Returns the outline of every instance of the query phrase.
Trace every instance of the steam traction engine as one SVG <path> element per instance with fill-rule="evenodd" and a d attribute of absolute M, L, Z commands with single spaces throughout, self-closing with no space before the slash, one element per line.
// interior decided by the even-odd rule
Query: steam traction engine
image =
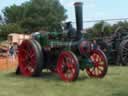
<path fill-rule="evenodd" d="M 128 65 L 128 32 L 124 31 L 119 31 L 121 30 L 117 31 L 113 34 L 110 36 L 112 37 L 104 38 L 97 39 L 97 43 L 106 55 L 108 58 L 109 64 L 113 64 L 120 65 L 118 64 L 124 65 Z"/>
<path fill-rule="evenodd" d="M 76 80 L 79 74 L 79 69 L 84 70 L 86 70 L 88 74 L 90 77 L 101 78 L 105 76 L 106 75 L 108 66 L 106 57 L 102 51 L 98 49 L 95 49 L 91 48 L 90 43 L 82 37 L 82 33 L 81 32 L 83 28 L 82 8 L 82 4 L 81 2 L 77 2 L 73 5 L 75 5 L 76 19 L 77 30 L 76 30 L 72 27 L 70 22 L 66 23 L 65 29 L 67 29 L 67 32 L 60 33 L 58 32 L 45 32 L 41 33 L 37 32 L 33 34 L 32 35 L 33 38 L 30 40 L 24 40 L 20 46 L 19 47 L 19 54 L 18 52 L 19 64 L 17 69 L 18 70 L 16 71 L 25 76 L 39 76 L 43 69 L 49 69 L 53 72 L 57 72 L 55 73 L 59 74 L 60 78 L 65 81 L 72 81 Z"/>

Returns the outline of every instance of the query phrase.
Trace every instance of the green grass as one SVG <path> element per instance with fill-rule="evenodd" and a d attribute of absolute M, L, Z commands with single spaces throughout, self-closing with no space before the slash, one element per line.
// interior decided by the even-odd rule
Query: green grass
<path fill-rule="evenodd" d="M 59 79 L 60 78 L 56 75 L 51 73 L 44 73 L 41 77 L 37 78 L 27 78 L 20 76 L 13 75 L 15 74 L 11 72 L 4 72 L 0 73 L 0 96 L 128 96 L 128 67 L 109 67 L 108 74 L 102 79 L 93 79 L 89 78 L 85 72 L 81 72 L 79 77 L 77 81 L 69 83 L 66 83 Z"/>

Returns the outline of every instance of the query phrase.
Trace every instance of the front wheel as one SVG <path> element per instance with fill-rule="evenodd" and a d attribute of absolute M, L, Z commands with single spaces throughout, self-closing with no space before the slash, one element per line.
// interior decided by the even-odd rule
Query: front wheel
<path fill-rule="evenodd" d="M 72 81 L 76 80 L 79 74 L 79 66 L 78 61 L 76 57 L 72 52 L 68 51 L 62 51 L 58 59 L 57 64 L 57 71 L 62 80 L 67 81 Z"/>
<path fill-rule="evenodd" d="M 102 78 L 106 75 L 108 67 L 108 63 L 107 59 L 105 55 L 102 51 L 98 49 L 95 49 L 91 51 L 90 56 L 91 63 L 93 64 L 93 67 L 89 68 L 86 68 L 86 70 L 89 76 L 91 77 L 98 78 Z"/>

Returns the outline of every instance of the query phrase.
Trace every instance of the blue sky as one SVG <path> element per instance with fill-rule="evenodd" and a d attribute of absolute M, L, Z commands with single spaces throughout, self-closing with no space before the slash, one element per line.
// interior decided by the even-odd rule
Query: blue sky
<path fill-rule="evenodd" d="M 62 4 L 67 10 L 68 20 L 69 22 L 69 20 L 74 22 L 75 20 L 74 12 L 74 8 L 73 3 L 77 1 L 80 1 L 84 3 L 83 9 L 84 15 L 83 14 L 84 20 L 90 20 L 103 19 L 118 18 L 124 18 L 128 17 L 128 11 L 127 13 L 128 7 L 128 0 L 60 0 L 60 1 Z M 0 0 L 0 11 L 6 6 L 11 6 L 9 5 L 15 4 L 19 5 L 24 2 L 30 0 Z M 87 23 L 86 26 L 84 23 L 84 27 L 86 27 L 92 25 L 91 23 Z"/>

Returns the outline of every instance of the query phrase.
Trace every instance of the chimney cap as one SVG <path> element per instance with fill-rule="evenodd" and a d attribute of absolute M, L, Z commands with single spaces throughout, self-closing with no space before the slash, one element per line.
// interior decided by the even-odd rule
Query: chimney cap
<path fill-rule="evenodd" d="M 77 6 L 84 4 L 81 2 L 75 2 L 74 5 Z"/>

